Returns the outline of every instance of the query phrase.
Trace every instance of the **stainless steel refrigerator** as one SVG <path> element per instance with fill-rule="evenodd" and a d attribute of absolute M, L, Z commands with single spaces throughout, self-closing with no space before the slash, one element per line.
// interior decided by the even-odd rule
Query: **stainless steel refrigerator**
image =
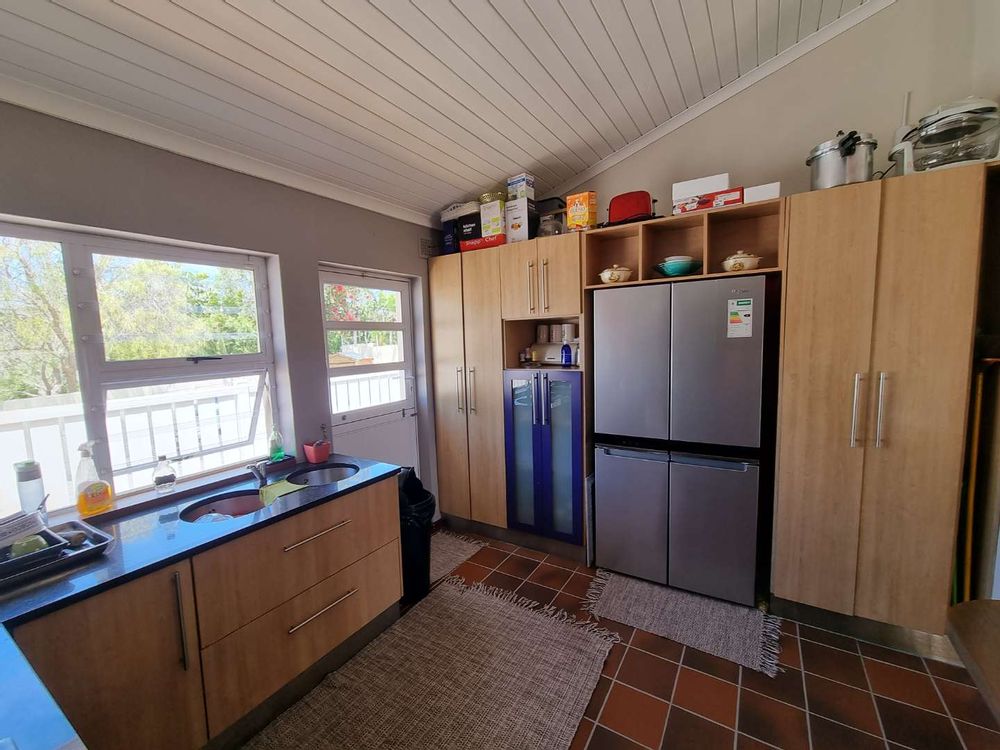
<path fill-rule="evenodd" d="M 766 584 L 766 567 L 770 552 L 770 500 L 773 464 L 777 299 L 776 280 L 763 275 L 596 290 L 593 306 L 595 474 L 593 525 L 595 558 L 600 567 L 751 606 Z"/>

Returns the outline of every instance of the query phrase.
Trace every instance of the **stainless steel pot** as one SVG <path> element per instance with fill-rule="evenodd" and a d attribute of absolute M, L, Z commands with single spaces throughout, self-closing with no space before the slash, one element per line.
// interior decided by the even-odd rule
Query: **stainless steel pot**
<path fill-rule="evenodd" d="M 811 169 L 811 189 L 822 189 L 852 183 L 867 181 L 872 178 L 874 169 L 874 151 L 877 147 L 877 142 L 871 133 L 852 131 L 846 134 L 838 130 L 837 137 L 819 144 L 812 149 L 806 163 Z"/>

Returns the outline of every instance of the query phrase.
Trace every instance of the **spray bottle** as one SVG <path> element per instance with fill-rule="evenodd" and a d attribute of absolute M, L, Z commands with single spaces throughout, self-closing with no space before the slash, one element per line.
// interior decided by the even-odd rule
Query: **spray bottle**
<path fill-rule="evenodd" d="M 112 508 L 114 500 L 112 487 L 110 483 L 101 479 L 98 474 L 96 465 L 92 457 L 92 449 L 95 441 L 89 441 L 79 446 L 80 460 L 76 470 L 75 479 L 78 512 L 84 517 L 103 512 Z"/>

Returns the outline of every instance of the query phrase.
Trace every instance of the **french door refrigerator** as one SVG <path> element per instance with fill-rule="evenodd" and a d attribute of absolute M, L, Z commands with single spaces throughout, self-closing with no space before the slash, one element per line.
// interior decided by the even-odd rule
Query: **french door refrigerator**
<path fill-rule="evenodd" d="M 582 379 L 580 371 L 525 369 L 513 369 L 504 371 L 504 399 L 508 526 L 576 544 L 582 543 L 582 510 L 583 474 L 581 450 L 582 438 Z"/>
<path fill-rule="evenodd" d="M 594 546 L 597 565 L 629 575 L 752 606 L 765 585 L 770 549 L 770 486 L 773 469 L 774 384 L 776 373 L 776 325 L 776 282 L 762 275 L 597 290 L 594 294 L 594 429 L 595 433 Z"/>

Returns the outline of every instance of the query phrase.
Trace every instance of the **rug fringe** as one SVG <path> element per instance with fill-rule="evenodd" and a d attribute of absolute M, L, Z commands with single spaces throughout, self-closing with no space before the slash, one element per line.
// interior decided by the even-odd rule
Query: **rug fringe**
<path fill-rule="evenodd" d="M 620 643 L 622 639 L 618 633 L 601 626 L 598 622 L 580 619 L 563 609 L 551 604 L 543 607 L 536 601 L 527 597 L 496 586 L 490 586 L 480 581 L 472 586 L 468 586 L 460 575 L 453 575 L 444 579 L 442 583 L 453 585 L 465 592 L 474 592 L 487 595 L 514 606 L 528 610 L 540 616 L 548 618 L 588 633 L 595 635 L 612 643 Z"/>
<path fill-rule="evenodd" d="M 434 533 L 434 536 L 441 534 L 463 542 L 475 545 L 483 548 L 489 544 L 482 540 L 464 534 L 460 534 L 446 529 L 442 529 Z"/>
<path fill-rule="evenodd" d="M 765 614 L 761 634 L 761 662 L 758 669 L 769 677 L 775 677 L 779 670 L 780 639 L 782 618 L 771 614 Z"/>
<path fill-rule="evenodd" d="M 610 571 L 599 568 L 591 582 L 585 595 L 583 604 L 580 606 L 584 611 L 593 612 L 604 591 L 605 587 L 611 579 L 612 575 Z"/>

